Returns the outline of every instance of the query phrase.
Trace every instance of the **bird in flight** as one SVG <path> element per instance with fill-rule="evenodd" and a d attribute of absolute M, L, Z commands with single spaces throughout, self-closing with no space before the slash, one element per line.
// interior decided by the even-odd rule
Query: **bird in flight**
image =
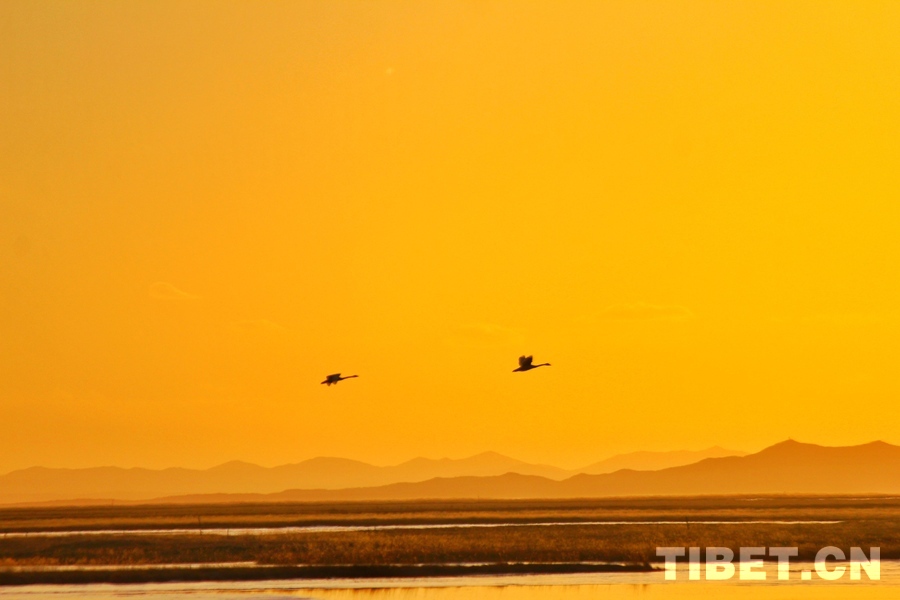
<path fill-rule="evenodd" d="M 336 384 L 341 381 L 346 379 L 355 378 L 359 375 L 354 375 L 342 377 L 340 373 L 336 373 L 327 376 L 325 380 L 320 383 L 325 384 L 329 386 Z"/>
<path fill-rule="evenodd" d="M 545 366 L 551 366 L 550 363 L 545 363 L 534 365 L 532 364 L 533 360 L 533 356 L 520 356 L 518 360 L 520 366 L 512 371 L 515 372 L 522 372 L 530 370 L 538 367 Z"/>

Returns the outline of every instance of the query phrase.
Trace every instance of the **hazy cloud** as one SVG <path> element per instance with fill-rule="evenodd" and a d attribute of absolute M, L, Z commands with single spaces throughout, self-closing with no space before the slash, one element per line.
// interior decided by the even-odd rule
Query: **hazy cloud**
<path fill-rule="evenodd" d="M 636 303 L 607 306 L 598 313 L 597 317 L 601 319 L 616 320 L 686 320 L 694 317 L 693 313 L 686 307 L 671 305 L 654 305 L 646 303 Z"/>
<path fill-rule="evenodd" d="M 155 282 L 149 286 L 149 294 L 151 298 L 167 301 L 191 301 L 199 299 L 199 296 L 194 295 L 179 289 L 169 282 Z"/>

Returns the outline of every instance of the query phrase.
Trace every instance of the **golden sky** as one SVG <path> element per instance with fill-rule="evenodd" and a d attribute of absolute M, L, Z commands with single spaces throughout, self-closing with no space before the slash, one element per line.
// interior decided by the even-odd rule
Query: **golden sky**
<path fill-rule="evenodd" d="M 724 446 L 752 451 L 789 437 L 828 445 L 900 440 L 900 183 L 900 2 L 657 0 L 531 2 L 516 0 L 235 2 L 6 0 L 0 11 L 0 472 L 28 466 L 208 466 L 234 458 L 272 465 L 332 454 L 386 465 L 419 455 L 460 457 L 487 450 L 574 468 L 618 452 Z M 521 353 L 553 367 L 512 374 Z M 361 376 L 334 387 L 318 385 L 333 371 Z"/>

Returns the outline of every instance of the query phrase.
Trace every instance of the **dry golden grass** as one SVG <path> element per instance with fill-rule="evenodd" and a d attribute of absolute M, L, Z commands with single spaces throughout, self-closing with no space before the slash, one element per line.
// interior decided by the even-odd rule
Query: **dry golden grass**
<path fill-rule="evenodd" d="M 220 535 L 135 535 L 125 533 L 60 537 L 0 537 L 0 565 L 10 567 L 33 565 L 133 565 L 235 562 L 250 561 L 267 565 L 369 565 L 482 562 L 557 562 L 606 561 L 640 563 L 657 561 L 656 547 L 665 546 L 797 546 L 802 558 L 811 559 L 823 546 L 880 546 L 883 558 L 900 558 L 900 499 L 772 497 L 759 499 L 737 498 L 657 498 L 578 501 L 365 503 L 344 504 L 118 507 L 95 507 L 88 509 L 21 509 L 0 511 L 0 531 L 37 531 L 41 529 L 76 529 L 275 526 L 312 524 L 509 523 L 560 521 L 675 521 L 671 524 L 559 525 L 516 527 L 421 529 L 224 536 Z M 723 520 L 838 520 L 831 524 L 701 524 L 696 522 Z"/>
<path fill-rule="evenodd" d="M 618 521 L 665 520 L 680 521 L 717 520 L 803 520 L 890 519 L 900 515 L 900 499 L 883 497 L 866 498 L 845 497 L 769 496 L 762 497 L 624 498 L 579 500 L 366 502 L 329 504 L 321 503 L 97 506 L 87 507 L 0 508 L 0 534 L 7 532 L 127 529 L 278 527 L 312 525 L 355 525 L 453 523 L 520 523 L 546 521 Z"/>
<path fill-rule="evenodd" d="M 796 546 L 804 559 L 811 559 L 823 546 L 880 546 L 883 558 L 900 558 L 900 501 L 891 499 L 773 497 L 760 499 L 734 498 L 684 498 L 549 502 L 436 502 L 336 505 L 260 505 L 196 507 L 130 507 L 81 510 L 42 509 L 0 514 L 0 528 L 34 530 L 42 522 L 69 529 L 122 527 L 124 523 L 141 523 L 145 527 L 183 526 L 199 516 L 204 528 L 295 524 L 370 524 L 403 523 L 667 520 L 675 524 L 628 524 L 359 531 L 226 536 L 216 535 L 144 535 L 122 534 L 58 537 L 4 537 L 0 533 L 0 565 L 135 565 L 250 561 L 270 565 L 369 565 L 513 561 L 548 562 L 608 561 L 642 563 L 658 561 L 654 551 L 660 546 Z M 833 524 L 699 524 L 705 520 L 839 520 Z"/>
<path fill-rule="evenodd" d="M 251 561 L 272 565 L 400 564 L 479 562 L 575 562 L 588 561 L 644 563 L 656 561 L 655 550 L 657 546 L 726 546 L 736 549 L 742 546 L 797 546 L 802 558 L 811 559 L 822 546 L 835 545 L 843 548 L 881 546 L 883 558 L 900 558 L 900 525 L 887 526 L 884 522 L 866 521 L 826 525 L 643 525 L 518 527 L 512 528 L 366 531 L 229 537 L 213 535 L 167 536 L 102 535 L 85 537 L 52 538 L 40 537 L 0 539 L 0 566 L 38 565 L 128 565 Z"/>
<path fill-rule="evenodd" d="M 25 570 L 0 570 L 0 586 L 44 584 L 151 583 L 199 581 L 257 581 L 281 579 L 312 579 L 457 577 L 493 575 L 514 575 L 634 572 L 654 570 L 650 565 L 591 564 L 577 563 L 495 563 L 471 565 L 344 565 L 322 566 L 242 566 L 220 567 L 215 566 L 193 567 L 188 566 L 160 568 L 138 567 L 123 569 Z"/>

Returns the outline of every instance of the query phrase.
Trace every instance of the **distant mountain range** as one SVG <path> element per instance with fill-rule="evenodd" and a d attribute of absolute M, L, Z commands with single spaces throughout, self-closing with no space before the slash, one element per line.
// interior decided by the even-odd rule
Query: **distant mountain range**
<path fill-rule="evenodd" d="M 577 470 L 577 472 L 589 474 L 601 474 L 614 472 L 623 469 L 640 470 L 657 470 L 691 464 L 707 458 L 717 458 L 729 456 L 743 456 L 747 453 L 717 447 L 713 447 L 708 449 L 699 451 L 681 451 L 659 452 L 642 451 L 618 455 L 612 457 Z"/>
<path fill-rule="evenodd" d="M 291 489 L 326 490 L 379 487 L 393 484 L 423 482 L 436 478 L 489 477 L 512 473 L 558 481 L 581 473 L 598 474 L 623 469 L 646 470 L 689 464 L 708 457 L 739 456 L 745 453 L 715 447 L 701 451 L 643 452 L 618 455 L 580 469 L 568 470 L 548 465 L 528 463 L 493 452 L 487 452 L 463 459 L 436 459 L 416 458 L 398 465 L 381 467 L 350 459 L 321 457 L 297 463 L 268 468 L 240 461 L 233 461 L 205 470 L 174 468 L 160 470 L 111 467 L 68 469 L 36 467 L 14 471 L 0 477 L 0 504 L 40 502 L 80 499 L 129 500 L 146 500 L 161 497 L 206 494 L 268 494 Z"/>
<path fill-rule="evenodd" d="M 577 473 L 545 465 L 534 465 L 490 452 L 459 460 L 416 459 L 393 467 L 379 467 L 345 459 L 321 458 L 269 469 L 241 462 L 228 463 L 206 470 L 172 469 L 161 470 L 106 468 L 72 470 L 35 468 L 16 471 L 0 477 L 0 503 L 48 502 L 71 503 L 75 500 L 142 501 L 186 503 L 239 502 L 337 501 L 478 498 L 573 498 L 650 495 L 801 494 L 900 494 L 900 447 L 878 441 L 858 446 L 827 447 L 788 440 L 751 455 L 713 456 L 689 464 L 653 470 L 620 469 L 613 472 L 595 473 L 622 464 L 646 466 L 697 457 L 699 453 L 665 453 L 673 456 L 644 453 L 625 455 L 592 465 Z M 703 453 L 725 453 L 720 449 L 709 449 Z"/>
<path fill-rule="evenodd" d="M 337 490 L 290 490 L 275 494 L 186 496 L 162 499 L 171 503 L 344 501 L 427 499 L 482 499 L 577 498 L 655 495 L 802 494 L 900 494 L 900 447 L 878 441 L 863 445 L 846 447 L 826 447 L 789 440 L 770 447 L 756 454 L 705 459 L 693 464 L 654 471 L 638 471 L 626 469 L 601 475 L 579 474 L 558 482 L 541 476 L 507 473 L 500 476 L 440 478 L 414 483 L 397 483 L 385 486 Z"/>

